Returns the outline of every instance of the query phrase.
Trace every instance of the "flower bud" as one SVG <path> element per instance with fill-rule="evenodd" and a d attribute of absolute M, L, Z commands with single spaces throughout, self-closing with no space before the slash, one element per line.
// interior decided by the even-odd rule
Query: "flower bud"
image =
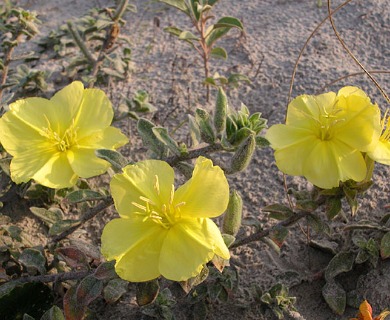
<path fill-rule="evenodd" d="M 199 108 L 196 111 L 195 115 L 195 119 L 199 127 L 202 140 L 207 143 L 212 144 L 214 143 L 216 138 L 215 135 L 212 125 L 209 113 L 206 110 Z"/>
<path fill-rule="evenodd" d="M 251 160 L 256 147 L 256 142 L 255 135 L 251 134 L 241 144 L 237 149 L 231 160 L 230 171 L 229 173 L 232 173 L 241 171 L 245 169 L 249 164 Z"/>
<path fill-rule="evenodd" d="M 222 229 L 223 233 L 230 234 L 228 235 L 236 236 L 241 226 L 242 213 L 243 205 L 242 199 L 236 190 L 233 190 L 231 194 L 230 194 L 228 206 L 224 216 Z"/>
<path fill-rule="evenodd" d="M 228 102 L 227 97 L 225 93 L 221 87 L 220 87 L 218 91 L 215 108 L 214 119 L 214 126 L 217 133 L 220 133 L 224 131 L 226 127 L 226 122 L 227 112 Z"/>

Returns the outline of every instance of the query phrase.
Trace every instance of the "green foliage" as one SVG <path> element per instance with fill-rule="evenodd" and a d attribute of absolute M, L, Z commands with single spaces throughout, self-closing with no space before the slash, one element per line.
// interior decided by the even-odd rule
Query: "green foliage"
<path fill-rule="evenodd" d="M 128 0 L 120 0 L 117 8 L 93 9 L 86 15 L 74 21 L 69 21 L 57 30 L 51 32 L 48 37 L 40 41 L 40 45 L 45 50 L 53 50 L 59 57 L 63 57 L 68 60 L 67 69 L 68 76 L 73 77 L 80 73 L 83 81 L 92 85 L 96 82 L 101 83 L 107 83 L 108 79 L 119 80 L 125 80 L 129 75 L 131 71 L 131 41 L 129 37 L 120 33 L 120 27 L 125 24 L 125 20 L 122 19 L 122 15 L 127 11 L 136 12 L 135 5 L 128 4 Z"/>
<path fill-rule="evenodd" d="M 205 80 L 204 83 L 207 87 L 206 99 L 209 101 L 210 90 L 209 85 L 217 86 L 215 79 L 209 76 L 210 72 L 209 62 L 211 58 L 221 59 L 226 60 L 228 56 L 227 52 L 223 47 L 215 46 L 217 41 L 221 39 L 231 31 L 235 29 L 243 33 L 244 29 L 242 22 L 237 18 L 228 16 L 220 18 L 215 24 L 209 24 L 215 17 L 212 13 L 213 8 L 217 1 L 197 0 L 158 0 L 181 11 L 187 15 L 192 24 L 195 34 L 190 31 L 181 29 L 175 26 L 171 26 L 164 29 L 167 32 L 190 45 L 201 57 L 203 61 L 204 73 Z M 250 80 L 244 75 L 235 76 L 235 79 L 231 78 L 232 74 L 225 82 L 221 80 L 220 86 L 233 83 L 237 86 L 239 76 L 242 76 L 244 82 Z"/>
<path fill-rule="evenodd" d="M 272 310 L 272 311 L 278 319 L 284 319 L 284 313 L 291 311 L 295 311 L 294 305 L 296 301 L 296 297 L 290 297 L 288 290 L 284 285 L 280 284 L 276 284 L 268 291 L 262 294 L 260 298 L 261 302 L 265 305 Z"/>
<path fill-rule="evenodd" d="M 21 42 L 30 40 L 39 32 L 38 25 L 40 22 L 37 18 L 37 14 L 26 10 L 8 5 L 2 5 L 0 8 L 0 57 L 0 106 L 8 102 L 17 91 L 23 91 L 24 96 L 27 92 L 34 93 L 46 90 L 47 86 L 45 79 L 50 75 L 45 72 L 29 68 L 27 64 L 20 64 L 21 61 L 30 61 L 35 59 L 39 59 L 34 52 L 27 52 L 15 57 L 14 50 Z M 11 92 L 9 96 L 3 96 L 4 88 Z M 19 61 L 18 65 L 14 67 L 16 61 Z"/>

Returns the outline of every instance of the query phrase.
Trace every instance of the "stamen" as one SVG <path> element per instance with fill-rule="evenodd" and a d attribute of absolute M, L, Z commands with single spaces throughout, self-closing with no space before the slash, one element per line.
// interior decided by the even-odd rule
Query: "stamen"
<path fill-rule="evenodd" d="M 159 196 L 160 194 L 159 180 L 157 175 L 155 175 L 155 181 L 154 188 L 156 191 Z"/>
<path fill-rule="evenodd" d="M 176 209 L 186 204 L 186 202 L 181 202 L 179 203 L 174 206 L 175 208 Z"/>
<path fill-rule="evenodd" d="M 131 202 L 131 204 L 144 211 L 147 212 L 147 208 L 146 207 L 139 204 L 135 202 Z"/>
<path fill-rule="evenodd" d="M 173 204 L 174 196 L 174 186 L 172 183 L 172 186 L 170 196 L 169 204 L 171 205 Z"/>
<path fill-rule="evenodd" d="M 139 199 L 153 206 L 155 206 L 154 202 L 148 198 L 147 198 L 143 196 L 138 197 L 141 198 Z"/>

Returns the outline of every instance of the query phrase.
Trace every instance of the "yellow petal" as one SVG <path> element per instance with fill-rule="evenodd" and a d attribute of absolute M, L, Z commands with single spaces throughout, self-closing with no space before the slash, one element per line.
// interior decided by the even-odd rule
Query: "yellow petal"
<path fill-rule="evenodd" d="M 174 201 L 175 204 L 186 203 L 180 207 L 182 216 L 197 217 L 216 217 L 220 215 L 226 210 L 229 199 L 229 186 L 226 178 L 221 168 L 217 166 L 213 166 L 212 161 L 203 157 L 199 157 L 196 162 L 192 177 L 190 180 L 189 180 L 176 191 Z"/>
<path fill-rule="evenodd" d="M 46 140 L 35 128 L 27 124 L 16 116 L 11 112 L 6 112 L 0 120 L 0 141 L 3 146 L 8 153 L 12 155 L 16 155 L 29 149 L 34 148 L 34 146 L 38 145 L 45 142 Z"/>
<path fill-rule="evenodd" d="M 327 93 L 316 96 L 304 95 L 299 96 L 290 102 L 288 108 L 286 124 L 304 129 L 312 130 L 316 125 L 321 114 L 323 114 L 325 109 L 326 111 L 333 106 L 335 102 L 336 94 L 332 92 Z"/>
<path fill-rule="evenodd" d="M 335 139 L 330 146 L 337 162 L 340 181 L 345 181 L 351 179 L 355 181 L 362 181 L 366 177 L 366 173 L 367 169 L 365 160 L 361 152 Z"/>
<path fill-rule="evenodd" d="M 9 110 L 6 114 L 10 113 L 20 121 L 29 126 L 38 132 L 43 132 L 43 129 L 48 127 L 51 122 L 47 121 L 52 119 L 50 118 L 56 117 L 56 113 L 53 109 L 52 105 L 50 101 L 46 99 L 33 97 L 34 98 L 28 98 L 23 100 L 19 100 L 13 103 L 9 106 Z M 53 124 L 54 127 L 54 121 Z"/>
<path fill-rule="evenodd" d="M 344 181 L 348 179 L 352 179 L 356 181 L 360 181 L 364 179 L 366 174 L 366 167 L 364 159 L 360 152 L 342 143 L 335 141 L 321 141 L 314 147 L 309 155 L 304 162 L 304 175 L 308 181 L 321 188 L 328 189 L 339 186 L 339 181 Z"/>
<path fill-rule="evenodd" d="M 272 148 L 276 149 L 276 150 L 300 144 L 312 140 L 315 136 L 315 130 L 311 130 L 304 128 L 295 127 L 281 124 L 277 124 L 270 127 L 267 131 L 265 136 L 267 140 L 271 143 Z"/>
<path fill-rule="evenodd" d="M 371 152 L 367 153 L 369 157 L 379 163 L 387 165 L 390 165 L 390 141 L 386 140 L 379 140 L 379 141 L 375 149 Z"/>
<path fill-rule="evenodd" d="M 75 119 L 75 125 L 78 129 L 78 138 L 82 139 L 83 138 L 98 130 L 104 129 L 110 125 L 112 121 L 113 117 L 113 111 L 111 103 L 106 95 L 102 90 L 96 89 L 87 89 L 84 90 L 82 99 L 78 114 Z"/>
<path fill-rule="evenodd" d="M 95 176 L 102 174 L 107 171 L 110 164 L 106 161 L 97 157 L 94 149 L 81 148 L 77 147 L 73 147 L 66 152 L 69 163 L 73 171 L 79 176 L 83 178 L 87 178 Z"/>
<path fill-rule="evenodd" d="M 133 202 L 137 203 L 141 203 L 140 196 L 150 199 L 157 207 L 161 208 L 163 204 L 169 203 L 171 193 L 174 180 L 174 171 L 166 162 L 157 160 L 144 160 L 133 165 L 129 165 L 123 168 L 123 173 L 114 175 L 110 183 L 111 193 L 115 203 L 115 206 L 121 217 L 129 216 L 133 213 L 138 211 L 139 209 L 132 204 Z"/>
<path fill-rule="evenodd" d="M 12 180 L 16 183 L 28 182 L 36 173 L 50 161 L 50 159 L 56 155 L 57 151 L 49 146 L 39 145 L 32 145 L 31 148 L 23 152 L 19 152 L 12 160 L 10 166 L 11 176 Z"/>
<path fill-rule="evenodd" d="M 115 270 L 120 277 L 128 281 L 137 282 L 148 281 L 158 277 L 160 274 L 158 267 L 159 263 L 158 264 L 162 244 L 168 231 L 153 222 L 149 221 L 142 222 L 142 219 L 120 219 L 111 220 L 104 228 L 101 239 L 102 246 L 101 251 L 107 260 L 116 260 Z"/>
<path fill-rule="evenodd" d="M 380 116 L 380 111 L 378 107 L 370 104 L 369 99 L 358 95 L 353 95 L 346 97 L 340 97 L 338 104 L 343 110 L 339 113 L 340 123 L 336 126 L 334 135 L 339 140 L 363 152 L 365 152 L 372 149 L 373 144 L 376 144 L 380 136 L 381 131 Z"/>
<path fill-rule="evenodd" d="M 65 188 L 72 187 L 77 182 L 78 176 L 74 172 L 69 163 L 66 154 L 67 153 L 59 152 L 49 160 L 39 171 L 34 174 L 33 178 L 39 183 L 48 187 L 53 188 Z"/>
<path fill-rule="evenodd" d="M 184 281 L 199 274 L 205 264 L 213 258 L 217 245 L 219 246 L 220 242 L 218 238 L 220 235 L 219 229 L 215 230 L 216 226 L 212 226 L 211 220 L 202 218 L 198 219 L 184 219 L 174 225 L 169 231 L 165 239 L 161 250 L 159 266 L 160 272 L 165 278 L 176 281 Z M 223 257 L 230 257 L 227 251 L 219 247 L 217 251 L 220 253 L 223 251 Z"/>
<path fill-rule="evenodd" d="M 276 149 L 274 155 L 277 167 L 283 172 L 290 175 L 303 175 L 304 169 L 304 159 L 320 141 L 312 134 L 309 135 L 299 129 L 286 126 L 282 127 L 276 127 L 273 131 L 273 127 L 270 128 L 271 145 Z M 280 143 L 275 146 L 282 146 L 281 148 L 275 147 L 271 143 Z M 268 132 L 267 137 L 268 139 Z"/>
<path fill-rule="evenodd" d="M 96 132 L 77 141 L 77 145 L 80 147 L 84 147 L 98 149 L 115 149 L 120 147 L 128 143 L 128 138 L 123 134 L 121 132 L 118 128 L 108 127 L 103 130 L 96 131 Z"/>
<path fill-rule="evenodd" d="M 337 162 L 328 141 L 319 141 L 312 149 L 310 155 L 309 153 L 306 159 L 305 159 L 303 168 L 304 174 L 308 181 L 321 188 L 328 189 L 339 186 L 340 176 L 339 178 L 338 166 Z"/>
<path fill-rule="evenodd" d="M 347 97 L 351 95 L 355 95 L 359 96 L 363 98 L 368 98 L 367 94 L 364 91 L 357 87 L 351 86 L 345 86 L 338 91 L 337 95 L 338 97 L 342 96 L 346 96 Z"/>
<path fill-rule="evenodd" d="M 57 122 L 61 125 L 59 129 L 53 127 L 52 129 L 62 135 L 65 133 L 61 130 L 65 130 L 72 125 L 73 120 L 80 111 L 82 101 L 84 92 L 84 88 L 83 84 L 79 81 L 74 81 L 56 93 L 50 100 L 52 106 L 50 116 L 48 115 L 49 120 Z"/>
<path fill-rule="evenodd" d="M 12 178 L 16 183 L 25 182 L 31 179 L 35 180 L 40 184 L 52 188 L 64 188 L 73 186 L 77 181 L 78 176 L 73 171 L 66 157 L 66 154 L 54 151 L 50 148 L 45 149 L 43 148 L 32 148 L 32 149 L 23 153 L 12 159 L 10 169 Z"/>

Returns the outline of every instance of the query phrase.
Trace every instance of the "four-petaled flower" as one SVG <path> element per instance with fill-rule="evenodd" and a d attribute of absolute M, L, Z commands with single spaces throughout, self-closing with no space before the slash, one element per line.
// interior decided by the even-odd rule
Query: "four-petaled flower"
<path fill-rule="evenodd" d="M 229 198 L 229 188 L 227 180 L 221 168 L 212 165 L 212 161 L 200 156 L 196 162 L 192 178 L 175 191 L 174 186 L 174 171 L 166 162 L 155 160 L 146 160 L 124 167 L 123 173 L 114 175 L 110 185 L 116 208 L 119 213 L 120 217 L 109 222 L 105 227 L 101 238 L 102 246 L 101 251 L 108 260 L 116 260 L 115 268 L 118 275 L 123 279 L 134 282 L 141 282 L 155 279 L 161 275 L 169 280 L 184 281 L 199 274 L 205 264 L 216 255 L 226 259 L 230 257 L 228 249 L 217 226 L 210 218 L 219 216 L 226 210 Z"/>
<path fill-rule="evenodd" d="M 382 133 L 379 139 L 378 143 L 373 150 L 367 153 L 370 158 L 375 161 L 386 165 L 390 165 L 390 119 L 389 110 L 386 111 L 381 121 Z"/>
<path fill-rule="evenodd" d="M 321 188 L 328 189 L 339 186 L 339 182 L 348 180 L 361 181 L 366 177 L 366 165 L 362 152 L 370 151 L 377 142 L 380 135 L 380 112 L 378 107 L 372 104 L 368 96 L 361 90 L 355 87 L 344 87 L 337 94 L 330 92 L 316 96 L 303 95 L 296 98 L 289 104 L 287 113 L 286 124 L 278 124 L 271 127 L 267 132 L 266 136 L 275 152 L 276 164 L 281 171 L 287 174 L 304 176 L 308 181 Z"/>
<path fill-rule="evenodd" d="M 113 118 L 113 111 L 110 101 L 103 91 L 96 89 L 85 89 L 81 82 L 75 81 L 58 92 L 49 100 L 42 98 L 29 98 L 16 101 L 9 106 L 9 111 L 4 114 L 0 121 L 0 141 L 7 152 L 13 156 L 10 168 L 12 180 L 17 183 L 26 182 L 32 179 L 45 186 L 52 188 L 61 188 L 73 186 L 79 177 L 87 178 L 104 173 L 109 168 L 109 163 L 95 156 L 95 149 L 113 149 L 126 144 L 128 140 L 118 129 L 110 126 Z"/>

